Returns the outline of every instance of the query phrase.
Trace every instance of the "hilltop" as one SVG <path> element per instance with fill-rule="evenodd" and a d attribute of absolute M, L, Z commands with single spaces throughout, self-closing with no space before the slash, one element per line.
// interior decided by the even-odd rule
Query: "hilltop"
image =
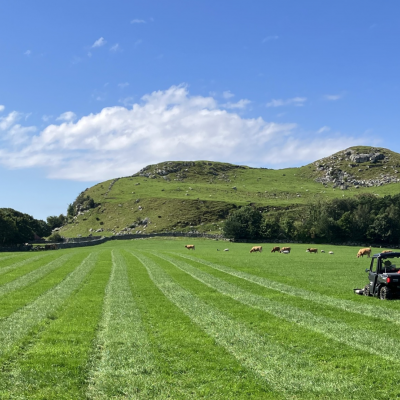
<path fill-rule="evenodd" d="M 131 176 L 114 179 L 97 184 L 81 193 L 74 205 L 74 216 L 61 230 L 61 234 L 67 237 L 82 235 L 108 235 L 139 232 L 192 231 L 219 232 L 229 212 L 243 205 L 252 205 L 261 211 L 270 213 L 295 210 L 317 199 L 330 199 L 347 196 L 354 196 L 360 193 L 372 193 L 381 196 L 400 192 L 400 180 L 398 174 L 400 167 L 400 155 L 387 149 L 362 146 L 347 149 L 299 168 L 273 169 L 251 167 L 211 161 L 169 161 L 147 166 Z"/>

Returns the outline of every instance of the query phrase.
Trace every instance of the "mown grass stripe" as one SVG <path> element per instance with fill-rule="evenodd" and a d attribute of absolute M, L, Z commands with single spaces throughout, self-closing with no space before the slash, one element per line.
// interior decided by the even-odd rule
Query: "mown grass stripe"
<path fill-rule="evenodd" d="M 159 380 L 146 332 L 142 324 L 140 312 L 133 298 L 129 282 L 126 263 L 122 255 L 113 249 L 112 254 L 112 272 L 105 293 L 103 315 L 97 339 L 95 359 L 96 361 L 90 373 L 88 392 L 88 398 L 95 399 L 125 398 L 134 399 L 153 398 L 154 388 L 160 386 Z"/>
<path fill-rule="evenodd" d="M 206 285 L 231 298 L 251 307 L 264 311 L 282 319 L 318 333 L 322 334 L 330 339 L 378 356 L 397 362 L 400 360 L 400 350 L 397 345 L 398 341 L 380 333 L 374 333 L 366 330 L 356 329 L 345 323 L 329 318 L 316 315 L 310 312 L 257 295 L 198 269 L 191 265 L 164 255 L 155 254 L 159 257 L 168 261 L 176 267 L 187 274 Z M 386 345 L 392 350 L 389 352 L 381 352 Z"/>
<path fill-rule="evenodd" d="M 260 286 L 292 296 L 297 297 L 323 305 L 340 309 L 349 312 L 389 321 L 400 325 L 400 314 L 398 311 L 378 306 L 373 306 L 364 303 L 360 304 L 349 300 L 340 299 L 288 285 L 244 272 L 236 270 L 232 268 L 211 262 L 188 255 L 184 255 L 175 253 L 168 253 L 170 254 L 191 260 L 228 274 L 256 284 Z"/>
<path fill-rule="evenodd" d="M 343 376 L 319 367 L 308 359 L 287 351 L 282 347 L 271 341 L 265 336 L 258 335 L 244 325 L 232 319 L 223 313 L 208 305 L 180 286 L 150 259 L 142 255 L 133 254 L 140 260 L 147 270 L 151 279 L 170 301 L 174 303 L 196 323 L 217 341 L 216 342 L 236 357 L 241 364 L 255 372 L 260 377 L 266 380 L 275 390 L 280 391 L 293 398 L 300 395 L 304 398 L 320 398 L 324 396 L 339 396 L 345 392 L 358 390 L 353 385 L 347 382 Z"/>
<path fill-rule="evenodd" d="M 65 254 L 43 266 L 28 273 L 20 277 L 1 286 L 0 287 L 0 297 L 1 297 L 17 289 L 23 288 L 36 281 L 40 279 L 52 271 L 64 265 L 73 255 L 73 253 L 68 253 L 70 254 Z"/>
<path fill-rule="evenodd" d="M 50 314 L 55 311 L 78 286 L 94 266 L 98 253 L 91 253 L 83 260 L 81 264 L 58 285 L 46 293 L 30 304 L 14 313 L 7 318 L 0 321 L 0 361 L 10 354 L 14 346 L 34 327 Z"/>
<path fill-rule="evenodd" d="M 0 262 L 4 261 L 5 260 L 17 257 L 20 254 L 12 254 L 14 255 L 5 256 L 1 255 L 3 256 L 0 256 Z M 1 268 L 1 264 L 0 266 Z"/>
<path fill-rule="evenodd" d="M 93 260 L 88 261 L 93 265 L 77 287 L 60 307 L 52 311 L 43 322 L 29 332 L 18 345 L 18 352 L 13 353 L 2 367 L 2 372 L 0 376 L 0 399 L 56 400 L 72 400 L 85 399 L 87 364 L 91 351 L 102 309 L 105 288 L 109 278 L 111 267 L 111 252 L 101 252 L 99 257 L 95 256 Z"/>
<path fill-rule="evenodd" d="M 37 256 L 36 256 L 17 262 L 9 265 L 0 269 L 0 275 L 2 275 L 11 271 L 15 269 L 36 261 L 41 259 L 49 255 L 50 254 L 42 254 Z"/>
<path fill-rule="evenodd" d="M 127 270 L 135 301 L 140 310 L 154 356 L 155 361 L 161 377 L 160 395 L 155 398 L 162 399 L 186 400 L 193 399 L 206 399 L 265 400 L 269 399 L 278 400 L 284 398 L 281 394 L 271 389 L 266 383 L 261 381 L 252 371 L 242 366 L 233 355 L 228 352 L 221 346 L 216 346 L 214 340 L 173 303 L 166 299 L 164 295 L 154 284 L 143 265 L 132 255 L 124 251 L 124 256 L 128 266 Z M 163 266 L 168 263 L 164 261 Z"/>

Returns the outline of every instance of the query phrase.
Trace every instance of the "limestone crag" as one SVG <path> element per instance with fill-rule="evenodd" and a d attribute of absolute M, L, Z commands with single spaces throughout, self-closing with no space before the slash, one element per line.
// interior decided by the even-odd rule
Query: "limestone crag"
<path fill-rule="evenodd" d="M 344 151 L 323 159 L 313 163 L 320 175 L 314 180 L 325 185 L 331 184 L 334 187 L 344 190 L 352 186 L 356 188 L 361 187 L 368 187 L 381 186 L 385 184 L 400 182 L 397 174 L 399 165 L 394 165 L 389 163 L 390 159 L 390 154 L 385 155 L 380 149 L 371 148 L 370 153 L 359 153 L 354 150 L 348 149 Z M 356 176 L 361 172 L 372 168 L 377 168 L 375 176 L 368 179 L 364 179 Z M 349 171 L 357 167 L 359 168 L 354 173 Z M 384 172 L 378 173 L 383 170 Z"/>

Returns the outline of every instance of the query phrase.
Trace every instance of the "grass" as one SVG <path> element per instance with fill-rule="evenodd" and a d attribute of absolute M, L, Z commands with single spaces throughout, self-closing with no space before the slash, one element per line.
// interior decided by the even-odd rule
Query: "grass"
<path fill-rule="evenodd" d="M 330 186 L 326 188 L 315 180 L 321 173 L 313 163 L 299 168 L 290 168 L 279 170 L 238 166 L 223 163 L 198 161 L 193 165 L 186 165 L 182 162 L 162 163 L 150 167 L 147 172 L 151 173 L 166 166 L 176 167 L 176 172 L 169 173 L 167 181 L 162 175 L 153 174 L 152 178 L 138 175 L 118 179 L 108 191 L 111 181 L 100 183 L 86 190 L 84 195 L 90 195 L 99 206 L 82 215 L 62 229 L 61 234 L 67 237 L 73 237 L 78 235 L 87 236 L 90 229 L 96 230 L 102 228 L 103 232 L 93 234 L 111 236 L 113 230 L 117 232 L 148 217 L 150 221 L 147 227 L 137 226 L 134 231 L 156 232 L 169 231 L 187 231 L 194 230 L 217 233 L 221 231 L 224 221 L 231 210 L 237 207 L 250 204 L 274 212 L 284 209 L 296 210 L 317 199 L 326 200 L 345 197 L 351 197 L 361 193 L 369 193 L 381 196 L 399 193 L 400 183 L 387 184 L 377 187 L 361 187 L 357 189 L 352 187 L 345 191 Z M 379 168 L 363 169 L 359 173 L 357 168 L 350 168 L 345 161 L 336 161 L 338 167 L 354 174 L 360 179 L 368 179 L 389 173 L 393 175 L 395 166 L 400 163 L 400 155 L 388 150 L 383 150 L 392 157 L 389 162 Z M 359 147 L 360 152 L 369 150 Z"/>
<path fill-rule="evenodd" d="M 4 268 L 12 267 L 0 277 L 13 276 L 0 282 L 0 391 L 1 399 L 200 399 L 390 399 L 399 397 L 399 353 L 397 349 L 400 309 L 400 300 L 384 301 L 353 295 L 353 287 L 363 287 L 367 280 L 364 270 L 369 264 L 369 259 L 356 259 L 357 248 L 341 246 L 325 246 L 325 251 L 334 250 L 334 255 L 305 253 L 306 245 L 293 244 L 291 254 L 259 253 L 248 253 L 253 244 L 227 243 L 210 240 L 193 240 L 197 250 L 190 252 L 184 248 L 185 241 L 178 239 L 144 239 L 144 240 L 109 242 L 96 247 L 59 250 L 37 259 L 36 253 L 19 255 Z M 229 251 L 216 251 L 228 247 Z"/>

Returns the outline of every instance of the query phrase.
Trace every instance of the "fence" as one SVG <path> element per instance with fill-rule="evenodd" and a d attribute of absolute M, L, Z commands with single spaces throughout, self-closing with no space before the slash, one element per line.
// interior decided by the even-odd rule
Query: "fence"
<path fill-rule="evenodd" d="M 198 233 L 190 232 L 192 233 L 178 232 L 166 232 L 162 233 L 136 234 L 119 235 L 107 237 L 92 237 L 94 236 L 83 238 L 68 238 L 66 242 L 62 243 L 58 243 L 59 249 L 92 246 L 104 243 L 108 241 L 117 240 L 122 240 L 139 239 L 155 237 L 186 237 L 190 238 L 199 237 L 214 239 L 225 239 L 220 235 L 215 235 L 203 233 Z"/>

